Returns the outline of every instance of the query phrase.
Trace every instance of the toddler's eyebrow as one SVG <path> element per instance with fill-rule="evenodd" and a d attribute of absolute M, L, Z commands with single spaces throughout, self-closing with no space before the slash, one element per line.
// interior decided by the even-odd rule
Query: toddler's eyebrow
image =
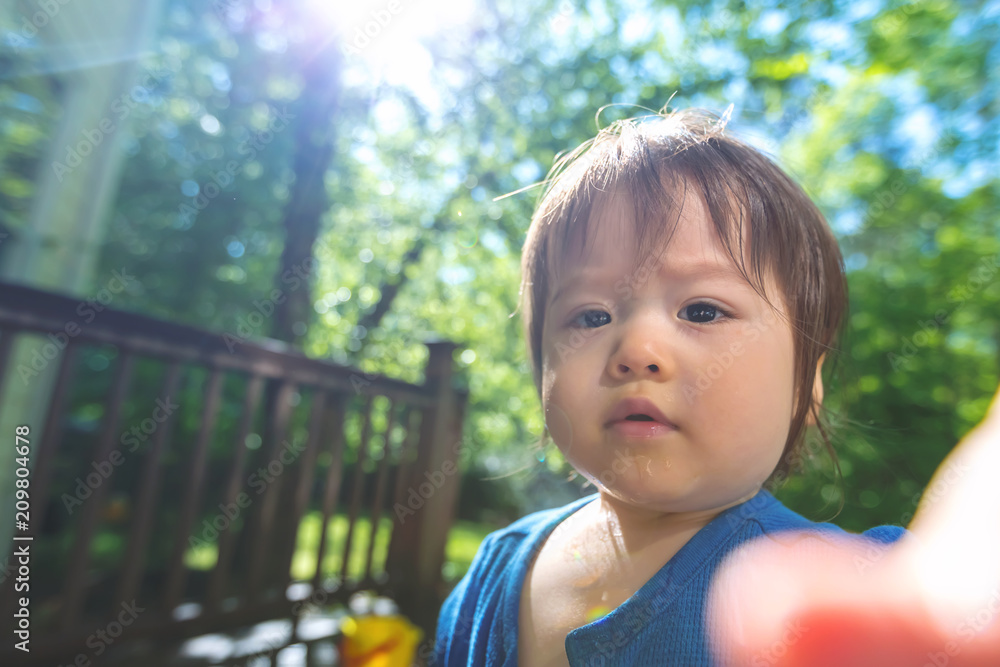
<path fill-rule="evenodd" d="M 743 277 L 733 266 L 721 264 L 713 262 L 690 262 L 679 264 L 673 267 L 661 268 L 661 271 L 665 271 L 669 275 L 688 280 L 705 277 L 714 278 L 728 278 L 742 281 Z"/>
<path fill-rule="evenodd" d="M 745 278 L 733 267 L 712 262 L 699 262 L 681 263 L 668 267 L 655 263 L 646 262 L 627 274 L 615 274 L 582 270 L 567 275 L 549 301 L 550 306 L 555 304 L 559 298 L 575 289 L 588 286 L 593 283 L 619 285 L 635 287 L 644 283 L 656 268 L 666 275 L 681 282 L 691 282 L 698 279 L 724 279 L 745 284 Z"/>

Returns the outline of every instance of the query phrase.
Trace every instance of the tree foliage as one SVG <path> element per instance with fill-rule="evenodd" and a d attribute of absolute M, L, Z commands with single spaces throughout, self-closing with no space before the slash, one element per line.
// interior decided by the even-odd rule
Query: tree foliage
<path fill-rule="evenodd" d="M 123 143 L 129 155 L 101 259 L 102 271 L 127 266 L 143 287 L 119 306 L 247 338 L 277 335 L 300 344 L 304 352 L 410 380 L 419 380 L 427 338 L 443 337 L 461 344 L 457 359 L 471 394 L 466 440 L 475 452 L 464 489 L 482 505 L 509 508 L 509 516 L 581 493 L 557 451 L 534 447 L 543 427 L 516 314 L 520 249 L 538 189 L 495 200 L 541 180 L 556 156 L 582 142 L 612 120 L 670 106 L 734 107 L 732 127 L 775 157 L 817 200 L 842 242 L 851 291 L 850 333 L 840 353 L 839 375 L 828 370 L 828 404 L 834 411 L 843 482 L 822 457 L 778 491 L 791 505 L 815 518 L 829 518 L 844 503 L 837 521 L 854 530 L 878 523 L 905 523 L 918 494 L 945 453 L 981 417 L 997 380 L 1000 309 L 998 196 L 1000 15 L 997 5 L 924 0 L 901 4 L 810 1 L 785 10 L 769 2 L 594 0 L 586 3 L 479 0 L 465 25 L 424 42 L 427 78 L 412 86 L 378 75 L 361 53 L 346 49 L 359 26 L 340 25 L 339 37 L 321 39 L 308 3 L 167 0 L 156 51 L 142 66 L 158 74 Z M 49 79 L 24 68 L 0 82 L 4 119 L 0 129 L 0 204 L 7 224 L 17 226 L 52 116 Z M 324 203 L 314 232 L 297 227 L 295 195 L 308 160 L 326 160 Z M 297 307 L 282 325 L 273 317 L 255 329 L 246 317 L 265 310 L 276 289 Z M 390 35 L 374 36 L 366 49 L 391 49 Z M 414 3 L 391 20 L 406 22 L 406 12 L 429 11 Z M 295 270 L 309 254 L 315 262 L 301 275 Z"/>

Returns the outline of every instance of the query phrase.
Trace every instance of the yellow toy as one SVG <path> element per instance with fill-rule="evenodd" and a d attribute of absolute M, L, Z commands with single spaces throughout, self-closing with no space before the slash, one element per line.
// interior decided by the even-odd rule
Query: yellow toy
<path fill-rule="evenodd" d="M 420 628 L 413 625 L 403 616 L 394 615 L 390 616 L 374 616 L 350 617 L 345 620 L 341 628 L 343 637 L 340 648 L 342 663 L 345 667 L 410 667 L 413 663 L 418 646 L 423 634 Z"/>

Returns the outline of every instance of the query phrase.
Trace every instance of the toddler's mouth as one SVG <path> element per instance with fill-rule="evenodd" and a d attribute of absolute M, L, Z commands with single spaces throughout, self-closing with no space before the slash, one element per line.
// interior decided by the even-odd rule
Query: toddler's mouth
<path fill-rule="evenodd" d="M 657 438 L 668 435 L 678 429 L 651 399 L 639 396 L 624 399 L 618 403 L 608 416 L 606 427 L 619 436 L 630 438 Z"/>
<path fill-rule="evenodd" d="M 619 402 L 608 416 L 607 425 L 624 422 L 649 422 L 658 423 L 673 429 L 677 428 L 651 400 L 644 397 L 630 397 Z"/>

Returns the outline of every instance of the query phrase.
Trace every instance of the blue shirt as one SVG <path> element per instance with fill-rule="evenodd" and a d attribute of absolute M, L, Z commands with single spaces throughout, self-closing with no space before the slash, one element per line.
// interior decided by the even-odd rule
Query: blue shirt
<path fill-rule="evenodd" d="M 833 524 L 814 523 L 787 508 L 765 490 L 750 500 L 725 510 L 693 536 L 648 582 L 616 609 L 604 617 L 569 632 L 564 643 L 570 665 L 662 665 L 672 667 L 716 667 L 705 618 L 706 599 L 714 573 L 726 556 L 739 546 L 758 537 L 796 529 L 818 534 L 848 534 Z M 485 537 L 469 571 L 446 599 L 439 616 L 435 648 L 435 664 L 449 667 L 494 665 L 517 666 L 520 597 L 527 572 L 543 542 L 558 524 L 598 496 L 595 494 L 556 509 L 533 513 Z M 863 533 L 876 543 L 891 544 L 906 532 L 899 526 L 879 526 Z"/>

